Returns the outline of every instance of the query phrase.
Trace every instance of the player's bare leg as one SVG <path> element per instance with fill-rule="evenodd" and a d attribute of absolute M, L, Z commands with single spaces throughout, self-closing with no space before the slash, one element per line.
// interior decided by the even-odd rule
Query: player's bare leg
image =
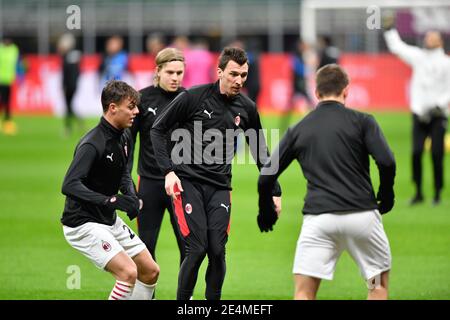
<path fill-rule="evenodd" d="M 105 270 L 111 273 L 117 280 L 113 288 L 109 297 L 109 300 L 130 300 L 138 275 L 138 271 L 136 265 L 130 257 L 123 251 L 121 251 L 110 260 L 105 267 Z"/>
<path fill-rule="evenodd" d="M 110 260 L 106 265 L 105 270 L 111 273 L 117 280 L 129 283 L 134 285 L 137 278 L 137 269 L 136 265 L 130 257 L 123 251 L 121 251 Z"/>
<path fill-rule="evenodd" d="M 159 275 L 160 270 L 158 265 L 153 259 L 147 248 L 132 258 L 137 267 L 137 279 L 143 283 L 151 285 L 156 283 Z"/>
<path fill-rule="evenodd" d="M 159 275 L 160 270 L 159 267 L 153 259 L 147 248 L 133 258 L 134 263 L 137 267 L 137 278 L 135 286 L 133 293 L 131 297 L 132 300 L 151 300 L 154 292 Z"/>
<path fill-rule="evenodd" d="M 315 300 L 317 292 L 321 283 L 321 279 L 308 276 L 299 274 L 294 274 L 295 289 L 294 300 Z"/>
<path fill-rule="evenodd" d="M 388 298 L 388 287 L 389 271 L 385 272 L 381 273 L 379 281 L 380 283 L 375 285 L 373 289 L 369 289 L 367 300 L 387 300 Z"/>

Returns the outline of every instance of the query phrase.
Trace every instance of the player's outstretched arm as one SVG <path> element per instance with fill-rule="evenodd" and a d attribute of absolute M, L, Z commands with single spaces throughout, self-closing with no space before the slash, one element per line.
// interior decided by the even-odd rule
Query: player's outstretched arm
<path fill-rule="evenodd" d="M 392 53 L 396 55 L 405 62 L 412 65 L 418 62 L 422 55 L 422 49 L 414 46 L 409 45 L 402 41 L 398 32 L 396 29 L 391 29 L 384 32 L 384 37 L 388 48 Z"/>

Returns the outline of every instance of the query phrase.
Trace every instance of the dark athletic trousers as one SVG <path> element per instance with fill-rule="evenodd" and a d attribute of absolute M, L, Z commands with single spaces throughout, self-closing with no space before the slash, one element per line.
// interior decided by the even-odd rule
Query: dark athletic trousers
<path fill-rule="evenodd" d="M 422 194 L 422 156 L 424 148 L 424 143 L 427 137 L 431 136 L 432 145 L 431 149 L 433 166 L 434 180 L 435 195 L 439 196 L 440 192 L 443 187 L 443 175 L 444 143 L 445 135 L 447 128 L 447 118 L 443 117 L 434 117 L 428 122 L 420 122 L 418 115 L 413 114 L 413 155 L 412 159 L 413 165 L 413 181 L 415 182 L 417 194 Z"/>
<path fill-rule="evenodd" d="M 8 121 L 11 117 L 10 102 L 11 90 L 11 86 L 7 85 L 0 85 L 0 112 L 3 107 L 5 109 L 4 120 Z"/>
<path fill-rule="evenodd" d="M 143 207 L 138 216 L 138 228 L 139 236 L 150 252 L 154 260 L 156 261 L 155 253 L 157 241 L 163 218 L 164 213 L 166 209 L 169 211 L 170 219 L 176 238 L 180 254 L 180 265 L 184 258 L 185 250 L 184 241 L 180 233 L 174 214 L 171 200 L 169 196 L 167 196 L 165 189 L 165 181 L 141 177 L 139 178 L 138 193 L 138 197 L 142 199 L 144 203 Z"/>
<path fill-rule="evenodd" d="M 72 103 L 73 98 L 77 88 L 73 88 L 69 87 L 64 89 L 64 93 L 66 105 L 65 124 L 67 129 L 70 130 L 72 129 L 72 119 L 74 116 L 73 108 Z"/>
<path fill-rule="evenodd" d="M 219 189 L 211 185 L 191 181 L 181 178 L 181 183 L 184 191 L 174 201 L 174 208 L 178 224 L 186 245 L 186 254 L 181 266 L 178 281 L 177 300 L 188 300 L 192 296 L 197 279 L 199 269 L 204 258 L 208 256 L 208 264 L 205 277 L 206 283 L 206 289 L 205 296 L 207 300 L 219 300 L 221 296 L 221 291 L 226 271 L 225 248 L 228 238 L 231 208 L 231 190 Z"/>

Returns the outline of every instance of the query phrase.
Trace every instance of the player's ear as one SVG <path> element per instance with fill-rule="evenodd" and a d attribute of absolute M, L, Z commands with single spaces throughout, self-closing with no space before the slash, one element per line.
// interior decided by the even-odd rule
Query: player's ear
<path fill-rule="evenodd" d="M 223 75 L 223 70 L 219 67 L 217 70 L 217 74 L 219 79 L 221 79 Z"/>
<path fill-rule="evenodd" d="M 349 92 L 349 85 L 347 85 L 343 90 L 343 96 L 345 100 L 348 96 Z"/>
<path fill-rule="evenodd" d="M 313 92 L 315 93 L 315 97 L 316 97 L 318 101 L 319 99 L 320 101 L 321 97 L 317 89 Z"/>
<path fill-rule="evenodd" d="M 118 106 L 114 103 L 110 103 L 109 107 L 108 108 L 109 111 L 113 114 L 115 114 L 117 112 Z"/>
<path fill-rule="evenodd" d="M 157 66 L 155 69 L 155 74 L 159 77 L 160 77 L 160 73 L 162 69 L 161 66 Z"/>

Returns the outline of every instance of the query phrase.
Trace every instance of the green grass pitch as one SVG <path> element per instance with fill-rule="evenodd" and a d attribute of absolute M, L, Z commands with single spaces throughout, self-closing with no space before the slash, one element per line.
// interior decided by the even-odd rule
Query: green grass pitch
<path fill-rule="evenodd" d="M 60 190 L 62 181 L 72 157 L 74 148 L 82 132 L 78 132 L 69 138 L 62 138 L 62 119 L 46 117 L 16 117 L 20 133 L 13 137 L 0 136 L 0 299 L 106 299 L 114 282 L 112 276 L 99 270 L 89 261 L 67 244 L 63 236 L 60 221 L 64 200 Z M 424 180 L 426 203 L 411 209 L 407 202 L 414 192 L 410 177 L 410 115 L 403 113 L 378 113 L 375 114 L 395 154 L 397 162 L 396 203 L 394 210 L 382 218 L 390 241 L 393 258 L 393 265 L 390 277 L 390 298 L 395 299 L 450 299 L 450 219 L 449 154 L 445 160 L 446 178 L 442 204 L 436 208 L 431 205 L 432 190 L 430 153 L 424 155 Z M 301 208 L 305 191 L 305 181 L 298 164 L 294 162 L 280 179 L 283 190 L 283 212 L 272 233 L 260 233 L 256 223 L 257 208 L 256 189 L 257 169 L 255 165 L 235 165 L 233 171 L 233 205 L 230 237 L 227 247 L 227 272 L 223 289 L 223 299 L 291 299 L 293 295 L 293 279 L 291 271 L 295 247 L 302 222 Z M 175 299 L 179 258 L 175 240 L 167 215 L 164 220 L 157 248 L 157 257 L 161 270 L 157 291 L 157 299 Z M 344 254 L 338 264 L 333 281 L 322 281 L 318 299 L 365 299 L 367 290 L 356 266 L 348 255 Z M 70 276 L 68 268 L 74 265 L 80 267 L 81 289 L 67 289 L 67 282 Z M 204 284 L 205 260 L 199 274 L 194 299 L 204 300 Z M 265 116 L 262 121 L 265 128 L 275 128 L 280 118 Z M 378 185 L 377 171 L 372 161 L 372 175 L 374 183 Z M 87 128 L 94 126 L 98 119 L 86 121 Z M 136 230 L 135 221 L 128 224 Z M 120 214 L 127 221 L 126 214 Z"/>

